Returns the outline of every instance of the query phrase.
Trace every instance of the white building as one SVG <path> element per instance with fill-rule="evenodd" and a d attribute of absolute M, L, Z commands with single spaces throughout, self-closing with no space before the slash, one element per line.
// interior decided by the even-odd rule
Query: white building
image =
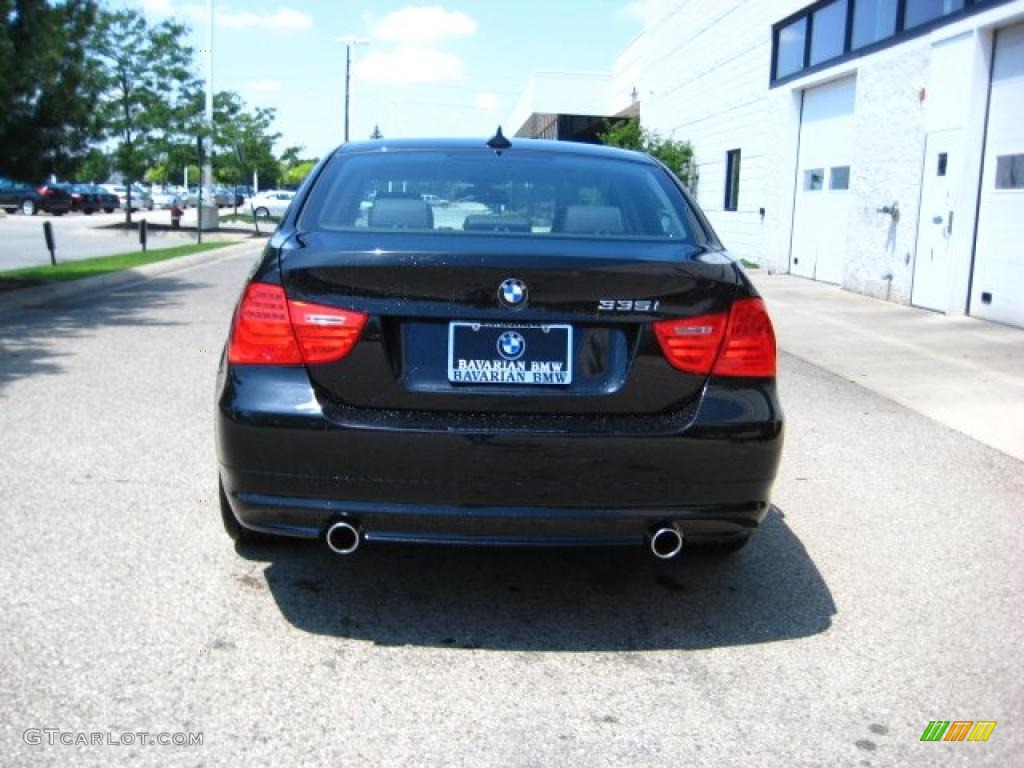
<path fill-rule="evenodd" d="M 1024 0 L 824 0 L 810 4 L 796 0 L 647 0 L 645 30 L 617 59 L 612 70 L 608 114 L 622 113 L 637 102 L 644 126 L 694 143 L 699 170 L 698 199 L 729 250 L 773 269 L 843 286 L 851 291 L 953 314 L 964 313 L 1024 327 Z"/>

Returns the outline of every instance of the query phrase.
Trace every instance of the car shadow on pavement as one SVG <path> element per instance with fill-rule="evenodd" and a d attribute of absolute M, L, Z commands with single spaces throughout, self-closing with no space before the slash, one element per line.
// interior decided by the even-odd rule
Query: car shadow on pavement
<path fill-rule="evenodd" d="M 236 547 L 249 560 L 268 561 L 265 573 L 268 587 L 284 617 L 297 628 L 312 633 L 369 641 L 386 646 L 410 645 L 532 651 L 629 651 L 706 648 L 771 642 L 808 636 L 827 630 L 836 611 L 831 593 L 799 539 L 789 529 L 780 510 L 773 508 L 758 534 L 741 553 L 722 557 L 694 551 L 684 553 L 682 560 L 663 563 L 636 549 L 497 549 L 369 545 L 350 558 L 335 556 L 322 543 L 300 542 L 264 547 Z"/>
<path fill-rule="evenodd" d="M 16 380 L 39 375 L 59 375 L 65 372 L 63 360 L 67 353 L 54 343 L 66 339 L 82 338 L 102 327 L 117 326 L 152 327 L 177 325 L 166 320 L 162 310 L 179 306 L 186 301 L 190 293 L 204 285 L 176 277 L 161 277 L 119 289 L 97 301 L 96 295 L 82 296 L 78 300 L 21 309 L 14 314 L 0 317 L 0 396 L 6 385 Z"/>

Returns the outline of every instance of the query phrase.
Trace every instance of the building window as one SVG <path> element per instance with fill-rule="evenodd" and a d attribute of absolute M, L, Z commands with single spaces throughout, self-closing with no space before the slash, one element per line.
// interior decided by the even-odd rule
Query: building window
<path fill-rule="evenodd" d="M 998 156 L 996 167 L 996 189 L 1024 189 L 1024 154 Z"/>
<path fill-rule="evenodd" d="M 777 40 L 776 67 L 775 78 L 782 78 L 799 71 L 804 67 L 804 61 L 806 45 L 807 18 L 803 17 L 779 30 Z"/>
<path fill-rule="evenodd" d="M 1011 0 L 820 0 L 773 25 L 772 86 L 812 68 L 816 70 L 838 61 L 860 55 L 862 50 L 872 50 L 895 44 L 928 32 L 944 20 L 952 21 L 999 3 L 1005 3 Z"/>
<path fill-rule="evenodd" d="M 964 0 L 906 0 L 904 29 L 910 29 L 962 9 L 964 5 Z"/>
<path fill-rule="evenodd" d="M 847 0 L 836 0 L 814 12 L 812 16 L 810 56 L 809 62 L 811 66 L 840 56 L 844 51 L 847 14 Z"/>
<path fill-rule="evenodd" d="M 803 187 L 805 191 L 821 191 L 824 186 L 825 171 L 821 168 L 809 169 L 804 171 L 804 183 Z"/>
<path fill-rule="evenodd" d="M 850 172 L 850 166 L 831 167 L 829 189 L 835 191 L 848 190 L 849 186 Z"/>
<path fill-rule="evenodd" d="M 854 7 L 851 47 L 855 50 L 891 36 L 896 32 L 896 27 L 898 11 L 898 0 L 856 0 Z"/>
<path fill-rule="evenodd" d="M 738 211 L 738 206 L 740 175 L 741 149 L 727 151 L 726 166 L 725 196 L 724 209 L 727 211 Z"/>

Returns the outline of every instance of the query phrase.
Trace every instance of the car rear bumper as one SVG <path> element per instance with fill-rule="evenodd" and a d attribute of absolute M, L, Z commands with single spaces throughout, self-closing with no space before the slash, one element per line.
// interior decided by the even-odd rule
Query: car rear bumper
<path fill-rule="evenodd" d="M 751 533 L 765 516 L 782 446 L 783 424 L 773 381 L 710 381 L 699 406 L 667 415 L 605 418 L 545 417 L 539 426 L 526 416 L 493 417 L 362 410 L 337 406 L 319 398 L 304 368 L 233 366 L 222 372 L 218 388 L 217 445 L 221 479 L 230 504 L 241 525 L 260 531 L 307 538 L 319 537 L 333 519 L 358 520 L 366 540 L 498 544 L 637 544 L 654 524 L 677 522 L 690 542 Z"/>

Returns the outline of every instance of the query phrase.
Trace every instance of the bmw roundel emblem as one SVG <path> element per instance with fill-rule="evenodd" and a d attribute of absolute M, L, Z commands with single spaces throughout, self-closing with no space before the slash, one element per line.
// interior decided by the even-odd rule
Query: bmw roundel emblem
<path fill-rule="evenodd" d="M 525 306 L 528 296 L 528 291 L 525 283 L 521 280 L 514 278 L 510 278 L 503 281 L 499 286 L 498 295 L 500 302 L 504 305 L 511 308 L 520 308 Z"/>
<path fill-rule="evenodd" d="M 506 331 L 499 336 L 497 343 L 497 350 L 501 357 L 509 361 L 514 361 L 519 359 L 525 351 L 526 347 L 526 342 L 522 335 L 514 331 Z"/>

